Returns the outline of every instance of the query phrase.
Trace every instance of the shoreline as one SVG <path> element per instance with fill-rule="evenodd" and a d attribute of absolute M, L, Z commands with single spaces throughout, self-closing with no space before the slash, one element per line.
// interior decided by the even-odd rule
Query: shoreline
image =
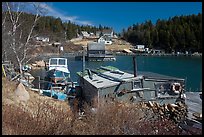
<path fill-rule="evenodd" d="M 202 53 L 194 54 L 174 54 L 166 53 L 160 54 L 156 54 L 140 53 L 129 53 L 119 52 L 115 52 L 111 51 L 113 52 L 108 52 L 108 54 L 112 54 L 114 56 L 120 55 L 123 56 L 134 56 L 132 55 L 141 56 L 169 56 L 176 57 L 174 56 L 180 57 L 178 56 L 193 57 L 202 57 Z M 69 52 L 60 54 L 56 53 L 45 53 L 38 55 L 33 55 L 30 57 L 35 58 L 45 58 L 50 56 L 63 57 L 72 57 L 83 56 L 83 52 L 82 51 L 79 51 L 75 52 Z M 85 54 L 86 56 L 86 53 Z"/>

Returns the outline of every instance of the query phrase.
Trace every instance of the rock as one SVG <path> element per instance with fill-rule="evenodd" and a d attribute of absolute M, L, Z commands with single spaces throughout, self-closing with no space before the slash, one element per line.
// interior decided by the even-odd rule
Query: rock
<path fill-rule="evenodd" d="M 41 67 L 45 67 L 45 63 L 42 59 L 41 61 L 36 61 L 34 62 L 38 65 L 37 66 Z"/>
<path fill-rule="evenodd" d="M 34 63 L 30 65 L 34 66 L 32 67 L 37 67 L 37 64 Z"/>
<path fill-rule="evenodd" d="M 15 91 L 15 99 L 20 101 L 24 101 L 27 102 L 30 98 L 30 94 L 29 96 L 28 90 L 27 92 L 23 84 L 21 83 L 20 83 Z"/>

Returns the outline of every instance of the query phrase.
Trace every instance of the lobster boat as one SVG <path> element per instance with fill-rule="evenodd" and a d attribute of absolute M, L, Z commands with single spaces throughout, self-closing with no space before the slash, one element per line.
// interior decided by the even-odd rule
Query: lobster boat
<path fill-rule="evenodd" d="M 49 61 L 47 71 L 46 80 L 50 82 L 48 85 L 48 90 L 50 86 L 50 84 L 61 86 L 59 85 L 64 85 L 70 81 L 70 72 L 68 68 L 67 59 L 65 58 L 50 58 Z"/>

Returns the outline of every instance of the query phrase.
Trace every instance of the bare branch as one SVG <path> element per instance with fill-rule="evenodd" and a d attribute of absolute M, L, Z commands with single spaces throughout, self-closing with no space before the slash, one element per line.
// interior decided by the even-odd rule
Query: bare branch
<path fill-rule="evenodd" d="M 33 4 L 36 9 L 37 12 L 32 26 L 27 38 L 25 45 L 25 47 L 27 47 L 28 44 L 30 40 L 31 36 L 33 32 L 33 30 L 35 26 L 37 21 L 40 17 L 38 12 L 39 8 L 39 5 Z M 23 56 L 22 61 L 26 58 L 27 52 L 28 49 L 26 48 L 24 49 L 24 53 Z"/>
<path fill-rule="evenodd" d="M 21 3 L 11 2 L 13 3 L 6 2 L 5 7 L 6 5 L 6 9 L 8 16 L 3 18 L 2 19 L 3 22 L 2 25 L 6 24 L 3 35 L 5 36 L 3 37 L 7 37 L 7 41 L 8 42 L 4 41 L 4 44 L 8 44 L 9 48 L 7 49 L 4 46 L 4 53 L 8 55 L 9 54 L 12 53 L 12 57 L 13 55 L 15 57 L 20 68 L 21 71 L 22 64 L 29 61 L 31 59 L 28 59 L 28 51 L 30 50 L 31 46 L 32 45 L 29 45 L 31 38 L 33 38 L 33 32 L 38 20 L 41 16 L 39 15 L 42 13 L 40 3 L 32 3 L 31 2 L 32 6 L 34 7 L 34 12 L 32 11 L 33 14 L 35 12 L 33 21 L 29 20 L 25 20 L 22 18 L 20 17 L 24 17 L 23 11 L 23 7 L 31 3 L 27 3 Z M 5 20 L 8 18 L 10 20 Z M 31 10 L 33 9 L 29 9 L 27 10 Z M 25 27 L 23 26 L 25 23 Z M 11 49 L 11 50 L 7 50 L 9 49 Z"/>
<path fill-rule="evenodd" d="M 14 23 L 13 17 L 11 13 L 11 9 L 8 2 L 6 2 L 7 7 L 10 17 L 11 22 Z"/>
<path fill-rule="evenodd" d="M 21 40 L 22 36 L 22 29 L 20 35 L 19 39 Z"/>

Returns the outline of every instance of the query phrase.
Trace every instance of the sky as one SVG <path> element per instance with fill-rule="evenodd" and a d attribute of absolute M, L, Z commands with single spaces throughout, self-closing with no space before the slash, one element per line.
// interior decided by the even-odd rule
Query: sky
<path fill-rule="evenodd" d="M 138 23 L 141 24 L 150 19 L 154 25 L 158 19 L 162 19 L 167 20 L 171 17 L 185 15 L 190 15 L 195 14 L 202 13 L 202 2 L 40 2 L 41 6 L 46 9 L 46 16 L 60 17 L 62 21 L 66 21 L 70 20 L 70 21 L 80 25 L 86 25 L 99 26 L 99 24 L 105 26 L 112 27 L 114 31 L 118 33 L 122 32 L 122 29 L 127 29 L 128 27 Z"/>

